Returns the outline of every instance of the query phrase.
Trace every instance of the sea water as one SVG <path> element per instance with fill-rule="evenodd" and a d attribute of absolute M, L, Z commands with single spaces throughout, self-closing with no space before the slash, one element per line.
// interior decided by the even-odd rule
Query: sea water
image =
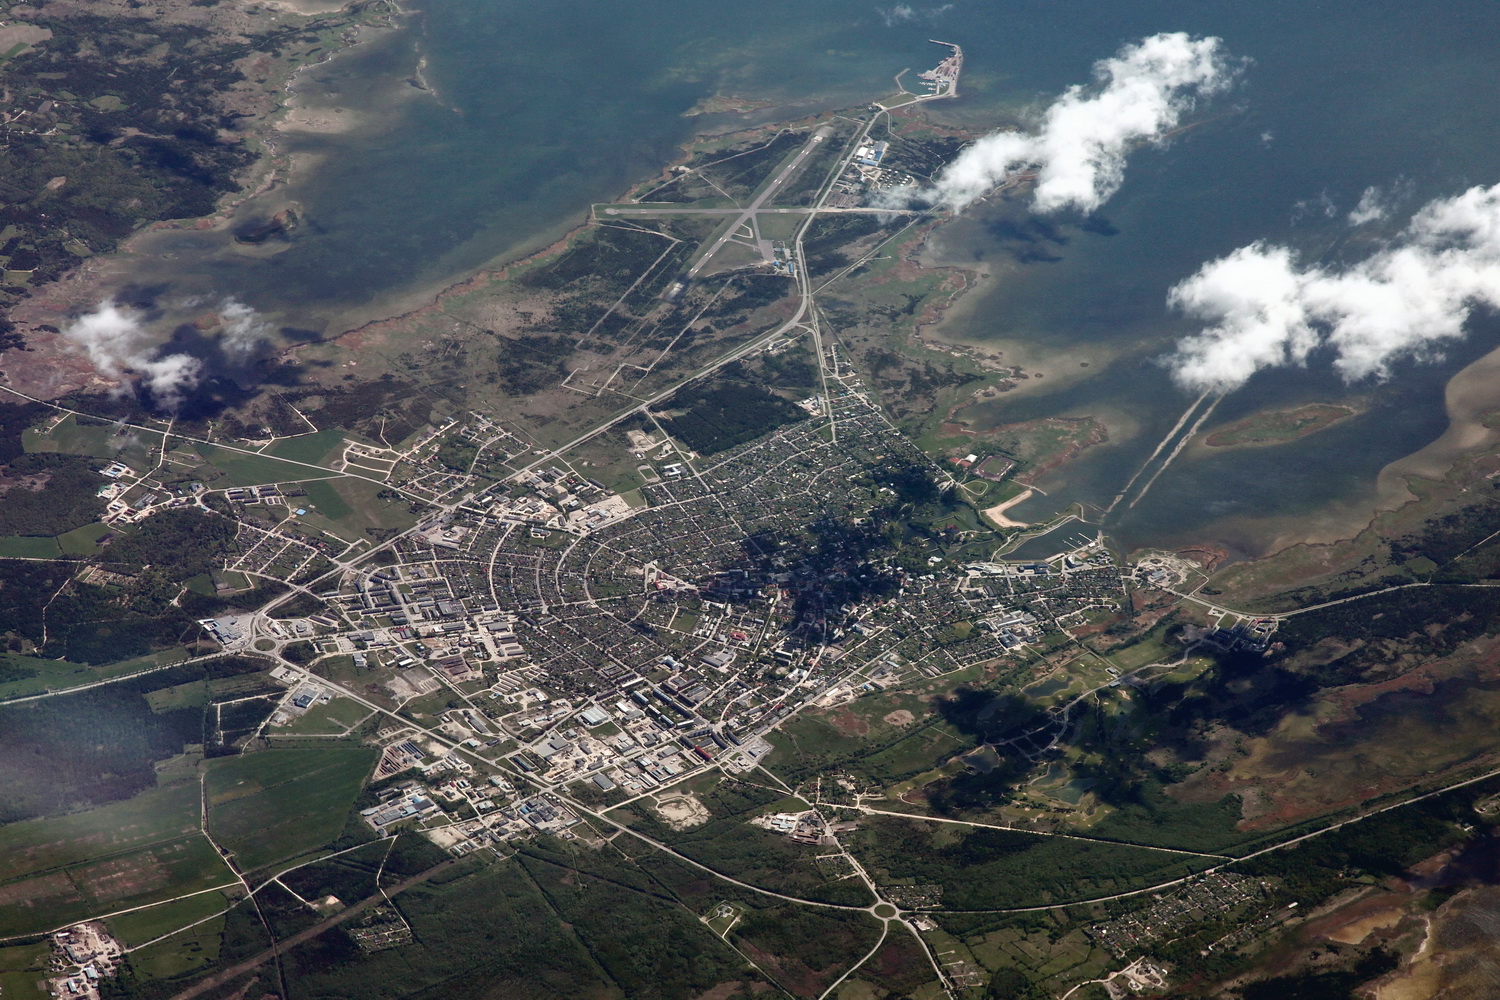
<path fill-rule="evenodd" d="M 1094 218 L 1034 219 L 1018 200 L 982 206 L 940 234 L 938 260 L 987 267 L 993 272 L 956 334 L 975 343 L 1037 348 L 1046 380 L 966 411 L 976 430 L 1041 417 L 1115 413 L 1127 432 L 1040 480 L 1048 494 L 1011 510 L 1011 516 L 1038 517 L 1080 499 L 1098 517 L 1195 398 L 1172 384 L 1164 363 L 1173 343 L 1196 327 L 1166 308 L 1167 291 L 1205 262 L 1259 239 L 1292 246 L 1306 263 L 1340 264 L 1377 250 L 1427 200 L 1500 180 L 1500 146 L 1490 122 L 1500 88 L 1485 41 L 1500 25 L 1500 10 L 1438 3 L 1378 3 L 1196 4 L 1160 21 L 1195 32 L 1221 35 L 1229 51 L 1251 58 L 1235 91 L 1198 110 L 1197 125 L 1163 149 L 1144 148 L 1131 155 L 1124 186 Z M 1373 510 L 1378 470 L 1432 441 L 1447 427 L 1442 387 L 1455 371 L 1500 343 L 1494 319 L 1478 316 L 1465 343 L 1446 346 L 1441 361 L 1396 364 L 1388 381 L 1347 386 L 1332 373 L 1327 354 L 1315 355 L 1308 368 L 1265 372 L 1221 402 L 1203 430 L 1259 410 L 1356 396 L 1363 414 L 1296 442 L 1261 449 L 1187 449 L 1136 506 L 1121 505 L 1103 523 L 1125 547 L 1211 541 L 1236 552 L 1257 553 L 1278 538 L 1339 534 Z M 1371 184 L 1396 194 L 1397 206 L 1386 223 L 1351 228 L 1346 215 Z M 1159 22 L 1147 12 L 1162 5 L 1129 5 L 1138 28 Z"/>
<path fill-rule="evenodd" d="M 445 0 L 417 5 L 394 33 L 369 32 L 365 44 L 301 75 L 296 87 L 306 105 L 360 123 L 340 135 L 287 134 L 280 144 L 314 165 L 238 213 L 241 222 L 296 200 L 306 221 L 285 246 L 245 251 L 225 233 L 162 233 L 143 241 L 144 266 L 194 291 L 236 295 L 291 327 L 324 333 L 411 300 L 479 268 L 544 245 L 584 218 L 588 208 L 658 170 L 696 130 L 758 120 L 756 115 L 683 116 L 695 103 L 716 93 L 774 103 L 759 119 L 785 118 L 818 109 L 858 105 L 889 92 L 896 71 L 928 67 L 944 54 L 927 39 L 958 42 L 967 53 L 960 100 L 931 105 L 931 113 L 980 128 L 1090 79 L 1092 62 L 1151 32 L 1178 30 L 1221 36 L 1228 52 L 1247 59 L 1239 86 L 1197 110 L 1194 127 L 1166 146 L 1133 153 L 1124 186 L 1094 219 L 1035 219 L 1015 202 L 980 206 L 938 234 L 938 255 L 956 264 L 984 263 L 994 270 L 955 336 L 978 343 L 1033 345 L 1066 369 L 966 413 L 979 429 L 1036 417 L 1113 412 L 1129 430 L 1042 481 L 1049 494 L 1015 510 L 1023 517 L 1078 499 L 1102 509 L 1192 400 L 1172 385 L 1159 359 L 1192 325 L 1165 309 L 1166 291 L 1205 261 L 1259 238 L 1291 244 L 1309 260 L 1356 259 L 1393 231 L 1393 223 L 1352 232 L 1343 218 L 1368 184 L 1399 191 L 1406 214 L 1428 199 L 1500 179 L 1493 114 L 1500 92 L 1491 46 L 1500 25 L 1500 7 L 1429 0 L 1271 0 L 1253 5 L 1229 0 L 1021 0 L 883 3 L 879 0 L 638 2 Z M 1117 511 L 1108 524 L 1130 546 L 1210 538 L 1249 552 L 1264 546 L 1281 522 L 1339 502 L 1370 502 L 1377 470 L 1442 433 L 1442 382 L 1495 338 L 1480 335 L 1437 364 L 1403 366 L 1388 384 L 1347 388 L 1318 360 L 1306 371 L 1267 373 L 1219 404 L 1214 424 L 1263 408 L 1362 393 L 1369 408 L 1359 417 L 1287 446 L 1178 459 L 1137 507 Z"/>

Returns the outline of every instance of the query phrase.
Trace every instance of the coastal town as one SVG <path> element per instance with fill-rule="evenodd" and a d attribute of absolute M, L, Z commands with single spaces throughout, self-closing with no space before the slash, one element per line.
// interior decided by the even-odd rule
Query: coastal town
<path fill-rule="evenodd" d="M 383 725 L 376 738 L 385 750 L 375 777 L 404 777 L 364 818 L 375 831 L 414 825 L 457 854 L 544 829 L 565 836 L 579 819 L 555 796 L 581 790 L 601 802 L 650 795 L 706 768 L 747 772 L 771 749 L 765 737 L 806 706 L 831 706 L 984 663 L 1027 664 L 1092 619 L 1118 613 L 1127 590 L 1119 561 L 1097 538 L 1043 561 L 995 558 L 999 538 L 984 530 L 922 546 L 922 557 L 895 559 L 860 523 L 894 496 L 881 470 L 914 470 L 933 484 L 946 475 L 891 427 L 852 370 L 832 380 L 822 417 L 839 428 L 837 445 L 809 418 L 706 460 L 663 435 L 637 450 L 647 482 L 632 496 L 617 495 L 564 462 L 540 465 L 498 485 L 451 473 L 439 457 L 452 441 L 481 441 L 497 460 L 513 460 L 514 439 L 488 418 L 452 423 L 399 457 L 391 482 L 457 500 L 389 544 L 381 558 L 339 571 L 346 554 L 331 541 L 263 528 L 243 537 L 231 565 L 292 584 L 323 567 L 319 580 L 259 613 L 206 619 L 201 624 L 227 651 L 278 652 L 287 661 L 273 673 L 287 690 L 264 730 L 297 732 L 298 720 L 342 697 L 405 715 L 412 706 L 437 706 L 431 728 Z M 221 494 L 235 509 L 255 510 L 270 491 L 230 489 Z"/>

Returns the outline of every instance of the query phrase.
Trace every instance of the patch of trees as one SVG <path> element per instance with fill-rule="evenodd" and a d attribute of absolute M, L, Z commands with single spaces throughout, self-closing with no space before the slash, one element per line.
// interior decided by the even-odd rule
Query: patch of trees
<path fill-rule="evenodd" d="M 55 536 L 98 520 L 104 509 L 104 503 L 96 494 L 103 482 L 96 471 L 97 461 L 85 457 L 52 453 L 19 454 L 0 471 L 0 477 L 10 481 L 9 487 L 0 498 L 0 535 Z"/>
<path fill-rule="evenodd" d="M 1423 556 L 1442 567 L 1479 544 L 1500 529 L 1500 504 L 1493 498 L 1486 499 L 1427 522 L 1417 531 L 1397 539 L 1390 544 L 1393 559 L 1404 561 Z M 1456 573 L 1440 574 L 1440 578 L 1467 581 L 1476 577 L 1460 570 Z M 1490 492 L 1494 492 L 1496 487 L 1492 484 Z"/>
<path fill-rule="evenodd" d="M 293 663 L 304 666 L 316 658 L 319 654 L 318 648 L 311 642 L 304 640 L 289 644 L 280 651 L 282 656 Z"/>
<path fill-rule="evenodd" d="M 753 365 L 743 360 L 737 360 L 721 369 L 720 378 L 774 388 L 800 388 L 809 389 L 820 385 L 820 372 L 810 351 L 800 343 L 798 346 L 774 355 L 761 355 Z"/>
<path fill-rule="evenodd" d="M 782 974 L 779 978 L 794 990 L 814 977 L 829 979 L 851 965 L 874 944 L 877 933 L 873 921 L 862 914 L 818 911 L 798 906 L 786 906 L 754 911 L 744 916 L 733 928 L 734 939 L 776 957 L 776 966 Z"/>
<path fill-rule="evenodd" d="M 933 840 L 934 824 L 883 817 L 865 819 L 849 843 L 877 880 L 943 885 L 943 905 L 959 909 L 978 909 L 1063 901 L 1111 892 L 1186 873 L 1182 862 L 1140 848 L 1059 839 L 1008 831 L 978 828 L 964 832 L 957 842 L 939 846 Z"/>
<path fill-rule="evenodd" d="M 1251 983 L 1244 987 L 1241 993 L 1242 1000 L 1343 1000 L 1356 995 L 1356 988 L 1393 971 L 1401 965 L 1400 955 L 1382 948 L 1378 948 L 1357 958 L 1345 967 L 1329 971 L 1312 970 L 1293 975 L 1275 977 Z"/>
<path fill-rule="evenodd" d="M 377 380 L 354 381 L 336 390 L 317 390 L 323 397 L 322 405 L 313 418 L 320 426 L 353 429 L 366 426 L 376 441 L 381 430 L 390 443 L 398 442 L 429 422 L 433 404 L 432 398 L 426 392 L 419 392 L 413 383 L 387 376 Z"/>
<path fill-rule="evenodd" d="M 298 868 L 284 878 L 284 883 L 305 899 L 320 899 L 329 895 L 335 896 L 347 906 L 372 894 L 377 889 L 375 877 L 386 851 L 383 846 Z"/>
<path fill-rule="evenodd" d="M 920 178 L 930 178 L 950 162 L 966 144 L 966 140 L 944 136 L 932 136 L 925 138 L 901 137 L 891 141 L 886 154 L 881 163 L 882 168 L 906 172 Z"/>
<path fill-rule="evenodd" d="M 938 500 L 941 490 L 930 468 L 912 463 L 898 466 L 883 466 L 873 472 L 873 478 L 879 483 L 893 490 L 901 503 L 928 503 Z"/>
<path fill-rule="evenodd" d="M 436 458 L 451 471 L 462 473 L 468 473 L 478 453 L 478 446 L 472 442 L 455 438 L 444 441 L 437 451 Z"/>
<path fill-rule="evenodd" d="M 616 296 L 630 286 L 668 247 L 667 241 L 660 235 L 641 230 L 608 227 L 592 229 L 556 258 L 525 273 L 519 280 L 524 284 L 539 288 L 560 290 L 576 282 L 587 282 L 592 288 L 616 286 Z"/>
<path fill-rule="evenodd" d="M 211 596 L 184 589 L 177 598 L 177 605 L 189 618 L 196 619 L 215 617 L 228 610 L 246 611 L 255 609 L 287 590 L 287 586 L 276 581 L 259 580 L 254 588 L 242 593 L 225 596 Z"/>
<path fill-rule="evenodd" d="M 1471 806 L 1486 790 L 1493 792 L 1497 784 L 1492 780 L 1377 815 L 1236 866 L 1238 870 L 1258 878 L 1276 878 L 1280 883 L 1279 895 L 1285 902 L 1298 901 L 1305 905 L 1319 901 L 1358 882 L 1363 876 L 1394 877 L 1415 863 L 1468 838 L 1461 824 L 1473 824 L 1477 818 Z"/>
<path fill-rule="evenodd" d="M 33 644 L 40 644 L 43 638 L 44 620 L 43 610 L 53 596 L 72 575 L 73 567 L 59 564 L 39 563 L 0 559 L 0 633 L 14 639 L 23 639 Z"/>
<path fill-rule="evenodd" d="M 197 638 L 201 629 L 187 612 L 171 603 L 181 589 L 178 584 L 149 574 L 139 578 L 128 590 L 73 582 L 53 599 L 47 614 L 47 642 L 42 649 L 43 655 L 89 664 L 103 664 L 126 660 Z"/>
<path fill-rule="evenodd" d="M 273 698 L 242 700 L 218 708 L 219 725 L 218 742 L 214 745 L 227 753 L 237 752 L 238 744 L 252 734 L 275 710 L 278 701 Z"/>
<path fill-rule="evenodd" d="M 793 404 L 759 387 L 716 380 L 684 387 L 663 408 L 686 411 L 683 415 L 663 421 L 669 432 L 700 454 L 708 455 L 723 451 L 760 436 L 776 428 L 805 418 L 805 412 Z"/>
<path fill-rule="evenodd" d="M 1207 751 L 1201 733 L 1224 720 L 1242 731 L 1269 731 L 1286 711 L 1291 711 L 1319 687 L 1316 680 L 1268 664 L 1258 656 L 1239 656 L 1227 660 L 1193 681 L 1179 684 L 1161 683 L 1134 693 L 1135 712 L 1081 719 L 1084 724 L 1068 729 L 1070 745 L 1080 752 L 1070 768 L 1075 779 L 1087 782 L 1090 791 L 1113 810 L 1092 832 L 1101 838 L 1211 851 L 1242 838 L 1234 830 L 1240 814 L 1239 800 L 1232 795 L 1211 803 L 1179 804 L 1164 789 L 1182 777 L 1174 769 L 1153 763 L 1149 750 L 1168 747 L 1179 760 L 1201 760 Z M 1028 733 L 1038 733 L 1042 743 L 1052 734 L 1053 721 L 1034 701 L 1016 694 L 961 688 L 936 704 L 945 721 L 980 744 L 1005 742 Z M 935 810 L 953 815 L 988 808 L 1009 799 L 1018 781 L 1031 772 L 1036 762 L 1002 746 L 999 760 L 989 772 L 979 768 L 927 785 L 926 796 Z"/>
<path fill-rule="evenodd" d="M 326 602 L 313 595 L 307 594 L 299 594 L 278 606 L 271 612 L 271 616 L 283 620 L 295 618 L 302 618 L 328 611 Z"/>
<path fill-rule="evenodd" d="M 883 229 L 879 215 L 848 213 L 818 217 L 808 229 L 802 242 L 805 265 L 810 275 L 827 274 L 847 265 L 851 259 L 842 249 L 846 246 Z"/>
<path fill-rule="evenodd" d="M 203 742 L 204 712 L 199 706 L 154 714 L 142 695 L 161 686 L 157 678 L 145 677 L 80 692 L 14 705 L 0 705 L 0 758 L 6 794 L 0 801 L 0 824 L 128 799 L 155 784 L 154 763 L 181 752 L 186 744 Z"/>
<path fill-rule="evenodd" d="M 767 789 L 726 780 L 700 797 L 714 818 L 708 822 L 683 832 L 668 827 L 643 808 L 637 811 L 632 826 L 661 841 L 672 844 L 676 850 L 706 866 L 761 887 L 791 895 L 849 905 L 867 905 L 872 901 L 862 884 L 855 880 L 829 882 L 819 873 L 811 856 L 813 852 L 776 835 L 745 826 L 749 814 L 778 800 L 779 796 Z"/>
<path fill-rule="evenodd" d="M 1311 646 L 1328 636 L 1366 643 L 1337 661 L 1339 668 L 1352 677 L 1362 670 L 1384 665 L 1403 652 L 1432 657 L 1446 654 L 1465 642 L 1493 631 L 1500 622 L 1500 590 L 1455 586 L 1436 585 L 1410 588 L 1293 616 L 1283 622 L 1275 637 L 1294 650 Z"/>
<path fill-rule="evenodd" d="M 716 307 L 716 315 L 721 316 L 734 312 L 746 312 L 768 305 L 792 294 L 796 288 L 795 284 L 786 277 L 772 274 L 744 274 L 736 277 L 734 291 L 721 298 Z"/>
<path fill-rule="evenodd" d="M 91 664 L 116 662 L 182 643 L 198 636 L 197 618 L 212 614 L 235 602 L 183 592 L 181 581 L 207 572 L 221 562 L 235 531 L 232 522 L 192 509 L 164 512 L 144 521 L 135 533 L 119 537 L 108 549 L 109 567 L 136 576 L 128 587 L 100 586 L 74 582 L 63 588 L 61 579 L 40 600 L 52 599 L 46 613 L 46 641 L 41 654 Z M 18 619 L 15 630 L 40 643 L 42 614 L 34 599 L 25 605 L 36 623 L 29 626 Z M 27 577 L 24 570 L 7 565 L 0 587 Z M 274 595 L 273 590 L 256 591 L 259 601 Z"/>
<path fill-rule="evenodd" d="M 559 383 L 569 373 L 565 363 L 574 353 L 571 340 L 565 337 L 545 334 L 523 334 L 514 338 L 502 338 L 495 369 L 486 378 L 509 396 L 522 396 L 534 394 Z"/>
<path fill-rule="evenodd" d="M 567 925 L 527 871 L 517 863 L 485 867 L 444 885 L 422 884 L 404 892 L 393 901 L 415 933 L 416 943 L 368 955 L 361 954 L 342 932 L 324 934 L 283 956 L 285 972 L 297 995 L 339 1000 L 376 1000 L 407 996 L 450 998 L 474 996 L 548 998 L 595 996 L 621 992 L 585 945 L 582 936 Z M 657 910 L 624 909 L 616 923 L 627 928 L 633 920 L 648 930 L 665 926 Z M 248 926 L 235 926 L 235 955 L 248 951 L 264 937 Z M 612 919 L 614 898 L 588 918 L 592 927 Z"/>
<path fill-rule="evenodd" d="M 220 566 L 235 536 L 236 528 L 232 520 L 190 508 L 160 512 L 143 521 L 134 533 L 118 535 L 108 549 L 108 562 L 136 568 L 147 566 L 172 581 L 179 582 L 209 571 Z"/>
<path fill-rule="evenodd" d="M 25 680 L 35 677 L 39 673 L 36 669 L 11 660 L 0 660 L 0 684 Z"/>
<path fill-rule="evenodd" d="M 5 465 L 24 454 L 23 439 L 23 432 L 38 421 L 51 410 L 41 404 L 28 402 L 22 403 L 0 402 L 0 465 Z"/>
<path fill-rule="evenodd" d="M 624 879 L 611 878 L 609 873 L 586 874 L 524 854 L 518 860 L 558 917 L 566 922 L 593 959 L 627 997 L 654 997 L 660 1000 L 689 1000 L 713 989 L 723 981 L 745 978 L 733 953 L 714 940 L 699 921 L 661 893 L 642 893 Z"/>
<path fill-rule="evenodd" d="M 1022 971 L 1013 967 L 998 969 L 993 975 L 985 993 L 986 1000 L 1051 1000 L 1053 992 L 1036 983 Z"/>
<path fill-rule="evenodd" d="M 240 141 L 220 138 L 235 122 L 221 110 L 221 96 L 242 78 L 226 45 L 216 44 L 205 28 L 140 18 L 120 18 L 72 12 L 50 15 L 42 11 L 27 18 L 53 31 L 53 38 L 20 56 L 22 72 L 9 74 L 7 81 L 24 86 L 18 98 L 31 108 L 56 99 L 46 116 L 73 127 L 38 135 L 14 134 L 0 154 L 0 201 L 7 203 L 8 219 L 24 231 L 3 253 L 13 257 L 11 267 L 36 268 L 32 284 L 56 278 L 79 260 L 67 246 L 75 238 L 96 252 L 111 250 L 131 231 L 148 220 L 199 216 L 212 211 L 218 196 L 234 188 L 236 177 L 254 158 Z M 54 177 L 68 178 L 61 187 L 47 187 Z M 97 98 L 115 98 L 113 102 L 91 104 Z"/>

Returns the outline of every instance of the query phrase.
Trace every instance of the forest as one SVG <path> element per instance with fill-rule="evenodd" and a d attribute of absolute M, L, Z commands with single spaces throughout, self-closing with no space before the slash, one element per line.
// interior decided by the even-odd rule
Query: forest
<path fill-rule="evenodd" d="M 663 421 L 669 432 L 701 455 L 709 455 L 724 451 L 769 432 L 777 427 L 804 419 L 805 412 L 791 403 L 761 388 L 719 380 L 713 380 L 688 386 L 676 393 L 663 408 L 685 412 Z"/>

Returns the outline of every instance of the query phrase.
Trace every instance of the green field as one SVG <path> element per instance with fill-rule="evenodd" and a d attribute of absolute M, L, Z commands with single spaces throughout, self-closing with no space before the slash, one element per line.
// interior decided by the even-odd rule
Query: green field
<path fill-rule="evenodd" d="M 56 452 L 108 459 L 117 459 L 140 470 L 150 463 L 151 452 L 161 444 L 160 434 L 120 428 L 113 424 L 80 426 L 73 415 L 68 415 L 45 435 L 36 429 L 27 430 L 23 436 L 24 447 L 29 452 Z"/>
<path fill-rule="evenodd" d="M 61 557 L 62 550 L 56 538 L 31 536 L 0 536 L 0 557 L 7 558 L 49 559 Z"/>
<path fill-rule="evenodd" d="M 209 682 L 203 679 L 198 679 L 181 684 L 154 690 L 144 696 L 153 712 L 160 713 L 190 707 L 206 705 L 209 697 Z"/>
<path fill-rule="evenodd" d="M 42 933 L 73 922 L 160 901 L 204 889 L 234 883 L 235 877 L 209 842 L 199 832 L 134 851 L 118 853 L 0 885 L 0 936 Z"/>
<path fill-rule="evenodd" d="M 343 447 L 345 437 L 342 431 L 334 429 L 305 434 L 276 441 L 265 450 L 267 454 L 294 461 L 321 464 Z"/>
<path fill-rule="evenodd" d="M 1228 447 L 1278 444 L 1309 435 L 1356 414 L 1356 409 L 1343 405 L 1315 403 L 1287 410 L 1276 410 L 1253 414 L 1209 433 L 1204 442 L 1209 447 Z"/>
<path fill-rule="evenodd" d="M 223 892 L 211 891 L 114 917 L 109 919 L 108 925 L 117 938 L 128 947 L 135 947 L 184 927 L 194 922 L 221 912 L 231 904 Z"/>
<path fill-rule="evenodd" d="M 341 698 L 336 698 L 328 703 L 314 706 L 279 732 L 288 735 L 342 735 L 370 714 L 370 710 L 355 702 Z"/>
<path fill-rule="evenodd" d="M 199 791 L 193 784 L 182 784 L 171 787 L 152 789 L 125 801 L 70 815 L 30 820 L 0 826 L 0 884 L 35 873 L 136 850 L 150 845 L 178 839 L 199 829 Z"/>
<path fill-rule="evenodd" d="M 886 816 L 869 816 L 845 844 L 861 860 L 878 885 L 923 884 L 942 885 L 942 904 L 955 909 L 982 909 L 1068 902 L 1127 891 L 1186 874 L 1190 867 L 1180 856 L 1121 844 L 1070 840 L 1033 834 L 902 819 Z M 1208 862 L 1193 858 L 1200 870 Z"/>
<path fill-rule="evenodd" d="M 335 483 L 329 480 L 306 483 L 307 500 L 321 515 L 332 521 L 337 521 L 349 516 L 353 512 L 350 505 L 335 487 Z"/>
<path fill-rule="evenodd" d="M 150 790 L 126 801 L 65 816 L 29 820 L 0 827 L 0 936 L 40 932 L 81 919 L 149 903 L 233 881 L 234 876 L 199 830 L 199 792 L 196 780 Z"/>
<path fill-rule="evenodd" d="M 89 555 L 96 551 L 99 540 L 114 530 L 107 524 L 96 522 L 75 529 L 57 537 L 57 542 L 65 554 L 76 555 Z"/>
<path fill-rule="evenodd" d="M 132 968 L 141 975 L 155 979 L 166 979 L 179 977 L 202 971 L 217 963 L 221 948 L 225 917 L 218 916 L 170 938 L 134 952 L 130 959 Z M 222 908 L 225 899 L 216 893 L 202 898 L 212 898 L 218 908 Z M 184 920 L 179 926 L 184 926 L 191 921 Z"/>
<path fill-rule="evenodd" d="M 113 530 L 110 526 L 102 523 L 93 523 L 77 528 L 57 537 L 33 536 L 0 536 L 0 557 L 42 559 L 54 559 L 64 555 L 88 555 L 96 552 L 98 540 Z"/>
<path fill-rule="evenodd" d="M 320 471 L 306 466 L 280 461 L 273 457 L 235 452 L 212 445 L 196 443 L 192 447 L 204 460 L 224 473 L 234 486 L 246 486 L 320 478 L 333 478 L 337 473 Z"/>
<path fill-rule="evenodd" d="M 1174 661 L 1180 658 L 1181 648 L 1175 649 L 1154 637 L 1148 637 L 1142 641 L 1103 654 L 1122 672 L 1127 672 L 1149 664 L 1164 661 Z"/>
<path fill-rule="evenodd" d="M 180 660 L 186 655 L 179 648 L 160 653 L 104 665 L 95 666 L 67 661 L 0 653 L 0 678 L 14 674 L 12 679 L 0 681 L 0 701 L 46 692 L 62 690 L 97 681 L 116 677 L 172 660 Z"/>
<path fill-rule="evenodd" d="M 37 991 L 37 984 L 44 976 L 52 949 L 50 942 L 44 941 L 38 943 L 0 948 L 0 996 L 8 999 L 18 997 L 39 997 L 46 995 Z"/>
<path fill-rule="evenodd" d="M 340 478 L 304 483 L 310 513 L 299 518 L 311 527 L 328 531 L 352 541 L 368 538 L 366 528 L 381 531 L 409 528 L 416 520 L 407 501 L 383 498 L 379 495 L 385 488 L 381 484 L 353 478 Z M 290 501 L 294 507 L 302 505 L 296 501 Z"/>
<path fill-rule="evenodd" d="M 209 819 L 212 836 L 233 853 L 242 868 L 253 869 L 314 849 L 336 838 L 344 827 L 346 816 L 374 762 L 375 752 L 367 748 L 335 747 L 330 748 L 273 750 L 214 760 L 208 766 Z"/>

